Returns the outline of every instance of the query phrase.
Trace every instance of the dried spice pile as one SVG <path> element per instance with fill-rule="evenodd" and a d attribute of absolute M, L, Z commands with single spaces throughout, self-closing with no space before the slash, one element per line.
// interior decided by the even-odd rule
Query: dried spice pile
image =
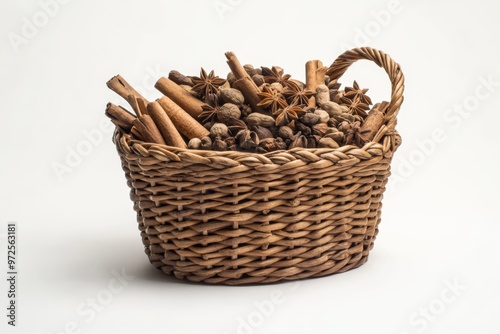
<path fill-rule="evenodd" d="M 106 114 L 115 124 L 135 139 L 183 148 L 221 151 L 232 150 L 261 153 L 298 148 L 317 148 L 321 147 L 336 148 L 346 145 L 354 145 L 361 148 L 366 143 L 375 139 L 377 132 L 386 119 L 385 115 L 389 102 L 373 105 L 367 93 L 368 89 L 361 89 L 357 82 L 342 90 L 339 82 L 330 80 L 329 69 L 317 60 L 306 62 L 306 83 L 294 79 L 278 66 L 257 68 L 251 65 L 242 66 L 234 54 L 229 51 L 226 56 L 231 70 L 225 79 L 216 76 L 213 71 L 208 73 L 202 68 L 199 76 L 186 76 L 176 71 L 171 71 L 168 78 L 160 78 L 155 87 L 165 95 L 156 101 L 149 102 L 129 85 L 121 76 L 114 76 L 106 85 L 126 99 L 134 110 L 135 116 L 124 108 L 108 103 Z"/>

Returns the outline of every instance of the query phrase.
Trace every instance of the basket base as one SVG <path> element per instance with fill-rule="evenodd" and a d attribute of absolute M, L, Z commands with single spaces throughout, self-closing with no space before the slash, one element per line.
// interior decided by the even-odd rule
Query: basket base
<path fill-rule="evenodd" d="M 168 251 L 162 254 L 151 252 L 151 245 L 145 247 L 145 251 L 151 264 L 157 269 L 162 271 L 169 276 L 173 276 L 181 280 L 186 280 L 191 282 L 200 283 L 222 285 L 242 285 L 271 284 L 305 279 L 310 278 L 317 278 L 345 272 L 359 267 L 366 263 L 368 259 L 369 251 L 373 248 L 373 244 L 374 238 L 362 245 L 363 251 L 348 256 L 348 250 L 338 253 L 338 257 L 345 257 L 336 261 L 331 259 L 315 266 L 308 266 L 306 270 L 304 266 L 298 267 L 291 266 L 286 268 L 266 267 L 266 260 L 261 261 L 260 268 L 257 262 L 254 266 L 237 268 L 220 267 L 202 268 L 186 262 L 169 260 Z M 145 242 L 146 245 L 149 241 L 146 239 Z M 359 249 L 361 247 L 353 247 Z"/>

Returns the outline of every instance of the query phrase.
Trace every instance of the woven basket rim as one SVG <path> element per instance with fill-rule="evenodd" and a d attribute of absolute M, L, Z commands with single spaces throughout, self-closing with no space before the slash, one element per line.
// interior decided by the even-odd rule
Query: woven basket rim
<path fill-rule="evenodd" d="M 316 162 L 322 160 L 328 160 L 338 164 L 341 161 L 354 161 L 368 160 L 379 157 L 391 158 L 401 143 L 401 138 L 397 130 L 389 131 L 381 140 L 382 143 L 374 142 L 368 142 L 362 148 L 352 145 L 345 145 L 338 148 L 296 148 L 288 150 L 280 150 L 264 153 L 257 153 L 241 151 L 221 151 L 184 149 L 161 144 L 145 142 L 140 140 L 134 139 L 117 127 L 113 137 L 113 141 L 119 150 L 125 154 L 130 154 L 134 153 L 143 156 L 153 156 L 159 160 L 168 161 L 178 161 L 187 160 L 204 164 L 210 164 L 216 162 L 227 166 L 244 165 L 282 165 L 293 160 L 301 160 L 309 162 Z"/>

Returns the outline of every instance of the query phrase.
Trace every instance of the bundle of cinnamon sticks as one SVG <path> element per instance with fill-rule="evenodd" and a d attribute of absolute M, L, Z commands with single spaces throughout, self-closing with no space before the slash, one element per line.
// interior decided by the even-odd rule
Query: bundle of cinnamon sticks
<path fill-rule="evenodd" d="M 120 130 L 137 140 L 180 148 L 211 150 L 233 150 L 263 153 L 278 150 L 324 147 L 335 148 L 345 145 L 354 145 L 360 147 L 375 139 L 378 131 L 387 120 L 385 115 L 389 102 L 384 102 L 373 105 L 366 93 L 369 89 L 361 89 L 355 80 L 353 86 L 340 89 L 341 85 L 327 76 L 327 69 L 318 59 L 306 63 L 306 83 L 294 79 L 277 66 L 256 68 L 251 65 L 242 65 L 233 52 L 227 52 L 226 56 L 230 71 L 226 79 L 218 78 L 212 70 L 209 74 L 202 68 L 199 76 L 186 76 L 177 71 L 170 71 L 168 78 L 161 77 L 154 86 L 164 95 L 154 101 L 148 101 L 139 93 L 120 75 L 115 76 L 107 82 L 107 86 L 127 101 L 133 112 L 109 102 L 105 113 Z"/>

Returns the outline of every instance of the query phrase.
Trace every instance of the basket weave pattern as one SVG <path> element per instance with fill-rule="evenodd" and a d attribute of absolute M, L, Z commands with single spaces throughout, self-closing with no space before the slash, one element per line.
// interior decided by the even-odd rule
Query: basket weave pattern
<path fill-rule="evenodd" d="M 297 149 L 259 154 L 231 151 L 222 152 L 189 150 L 138 141 L 117 130 L 114 139 L 130 189 L 146 253 L 154 266 L 179 278 L 197 282 L 231 284 L 268 283 L 329 275 L 358 267 L 366 262 L 378 231 L 381 214 L 382 197 L 390 172 L 391 159 L 401 140 L 395 129 L 396 117 L 403 99 L 404 80 L 398 64 L 383 52 L 369 48 L 361 48 L 345 52 L 332 64 L 328 73 L 333 80 L 339 78 L 353 62 L 359 59 L 369 59 L 385 69 L 391 79 L 392 89 L 391 103 L 387 112 L 389 120 L 379 131 L 378 140 L 366 144 L 363 148 L 344 146 L 339 148 Z"/>

